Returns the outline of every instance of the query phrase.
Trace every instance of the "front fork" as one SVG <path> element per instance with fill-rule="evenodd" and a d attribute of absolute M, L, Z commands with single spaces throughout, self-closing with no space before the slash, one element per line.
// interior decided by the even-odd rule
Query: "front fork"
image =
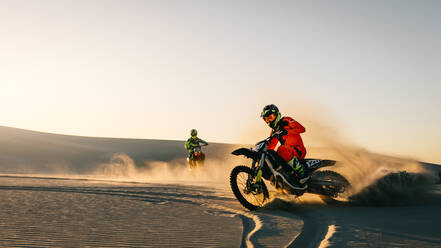
<path fill-rule="evenodd" d="M 264 167 L 266 153 L 264 151 L 261 155 L 259 167 L 257 170 L 256 178 L 255 182 L 260 182 L 262 177 L 262 171 L 263 165 Z"/>
<path fill-rule="evenodd" d="M 247 186 L 249 192 L 255 191 L 256 189 L 258 194 L 262 192 L 262 184 L 260 183 L 262 179 L 262 170 L 265 160 L 265 153 L 262 153 L 259 165 L 256 168 L 257 161 L 255 160 L 253 160 L 252 165 L 251 167 L 254 175 L 248 175 Z"/>

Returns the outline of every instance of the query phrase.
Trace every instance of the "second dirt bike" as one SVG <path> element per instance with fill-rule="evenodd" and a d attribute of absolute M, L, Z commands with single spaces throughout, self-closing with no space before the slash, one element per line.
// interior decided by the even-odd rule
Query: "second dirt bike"
<path fill-rule="evenodd" d="M 202 151 L 201 146 L 205 146 L 205 144 L 200 144 L 199 146 L 194 148 L 193 150 L 193 154 L 188 158 L 187 159 L 190 169 L 192 170 L 197 168 L 202 169 L 204 168 L 205 156 L 205 155 Z"/>
<path fill-rule="evenodd" d="M 232 152 L 233 155 L 243 155 L 252 160 L 251 167 L 240 165 L 232 169 L 230 176 L 230 185 L 234 194 L 240 203 L 246 208 L 253 211 L 261 207 L 269 201 L 269 192 L 265 184 L 264 180 L 258 178 L 260 177 L 269 181 L 276 189 L 285 193 L 300 196 L 306 192 L 309 193 L 318 194 L 325 202 L 329 203 L 336 202 L 339 197 L 350 188 L 349 182 L 341 175 L 336 172 L 328 170 L 316 170 L 323 167 L 335 165 L 335 161 L 331 160 L 309 159 L 304 159 L 299 161 L 304 165 L 304 170 L 311 176 L 305 189 L 299 189 L 292 185 L 284 176 L 283 169 L 280 158 L 276 152 L 267 150 L 268 145 L 270 140 L 279 133 L 275 133 L 266 139 L 257 143 L 253 149 L 241 148 Z"/>

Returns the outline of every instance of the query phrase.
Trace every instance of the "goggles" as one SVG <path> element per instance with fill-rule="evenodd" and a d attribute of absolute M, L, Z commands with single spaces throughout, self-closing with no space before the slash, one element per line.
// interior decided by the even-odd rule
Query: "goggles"
<path fill-rule="evenodd" d="M 272 113 L 267 116 L 263 116 L 264 121 L 267 123 L 269 123 L 275 120 L 276 117 L 274 113 Z"/>

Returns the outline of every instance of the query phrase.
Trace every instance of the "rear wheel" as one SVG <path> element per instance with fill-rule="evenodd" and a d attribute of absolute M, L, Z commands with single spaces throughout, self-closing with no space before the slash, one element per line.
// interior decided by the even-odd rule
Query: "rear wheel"
<path fill-rule="evenodd" d="M 323 171 L 318 171 L 314 172 L 312 176 L 310 185 L 313 190 L 317 193 L 324 202 L 328 204 L 336 204 L 345 201 L 344 194 L 347 193 L 351 186 L 347 179 L 338 173 L 333 171 L 325 170 Z"/>
<path fill-rule="evenodd" d="M 230 175 L 230 185 L 234 194 L 240 203 L 246 208 L 253 211 L 263 206 L 266 201 L 269 197 L 269 193 L 265 184 L 262 179 L 259 183 L 254 183 L 254 176 L 253 172 L 250 167 L 245 166 L 241 165 L 233 169 Z"/>

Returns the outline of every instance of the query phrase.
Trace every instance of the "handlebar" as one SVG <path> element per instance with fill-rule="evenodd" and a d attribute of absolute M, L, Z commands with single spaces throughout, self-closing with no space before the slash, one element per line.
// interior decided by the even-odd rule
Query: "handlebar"
<path fill-rule="evenodd" d="M 274 132 L 271 136 L 266 139 L 266 140 L 270 141 L 271 139 L 278 136 L 279 135 L 283 133 L 283 131 L 276 131 L 278 132 Z"/>
<path fill-rule="evenodd" d="M 265 139 L 256 143 L 257 144 L 264 142 L 269 143 L 270 140 L 275 137 L 283 133 L 282 131 L 277 131 L 276 133 L 275 131 L 272 135 Z"/>

